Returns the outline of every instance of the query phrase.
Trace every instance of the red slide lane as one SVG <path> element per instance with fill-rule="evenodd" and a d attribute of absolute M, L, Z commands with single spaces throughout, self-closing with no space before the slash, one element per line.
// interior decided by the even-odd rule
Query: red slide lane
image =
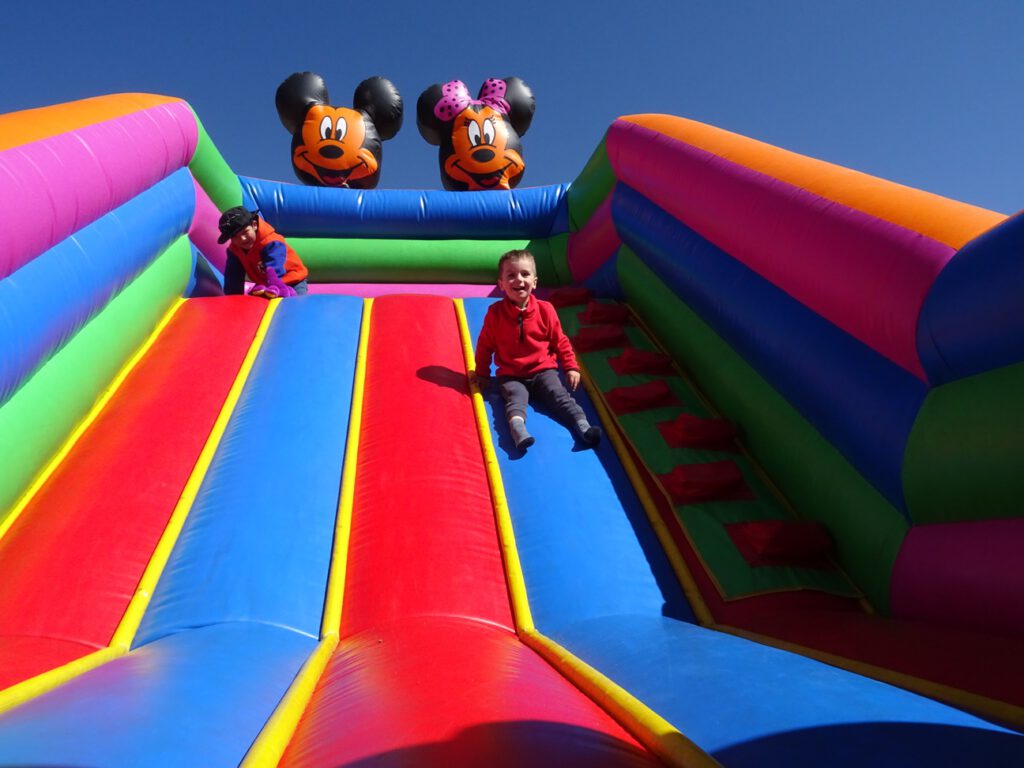
<path fill-rule="evenodd" d="M 450 299 L 427 296 L 388 296 L 375 300 L 371 319 L 366 388 L 340 644 L 320 682 L 281 764 L 291 766 L 483 766 L 618 766 L 658 764 L 630 736 L 538 656 L 521 644 L 515 635 L 486 475 L 467 385 L 455 310 Z"/>
<path fill-rule="evenodd" d="M 0 690 L 108 645 L 203 447 L 264 314 L 267 303 L 246 297 L 188 300 L 85 433 L 0 542 Z"/>

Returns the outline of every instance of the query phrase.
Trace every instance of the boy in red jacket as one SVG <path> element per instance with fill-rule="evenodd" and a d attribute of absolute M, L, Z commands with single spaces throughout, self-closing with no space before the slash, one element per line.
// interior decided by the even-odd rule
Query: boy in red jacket
<path fill-rule="evenodd" d="M 217 243 L 223 244 L 229 241 L 225 271 L 225 294 L 242 294 L 246 277 L 254 283 L 249 295 L 273 298 L 299 295 L 308 293 L 307 277 L 308 271 L 299 257 L 276 230 L 256 213 L 240 205 L 229 209 L 221 215 L 218 226 L 221 233 Z"/>
<path fill-rule="evenodd" d="M 525 427 L 526 407 L 531 395 L 536 396 L 549 407 L 555 416 L 570 424 L 576 437 L 588 445 L 597 445 L 603 433 L 599 427 L 590 425 L 584 412 L 566 389 L 558 375 L 559 362 L 564 370 L 569 389 L 574 392 L 580 383 L 580 371 L 574 353 L 553 306 L 532 296 L 537 284 L 535 259 L 527 250 L 513 250 L 502 255 L 498 266 L 499 278 L 497 284 L 506 296 L 488 308 L 476 346 L 474 378 L 482 389 L 488 386 L 492 356 L 496 364 L 498 386 L 506 404 L 505 413 L 516 448 L 524 450 L 535 442 Z"/>

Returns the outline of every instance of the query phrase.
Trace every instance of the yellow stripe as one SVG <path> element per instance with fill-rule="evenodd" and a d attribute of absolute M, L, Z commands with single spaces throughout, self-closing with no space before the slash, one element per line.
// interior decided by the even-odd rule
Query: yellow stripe
<path fill-rule="evenodd" d="M 707 768 L 720 765 L 666 721 L 633 696 L 559 645 L 539 632 L 534 627 L 510 515 L 481 394 L 475 383 L 470 383 L 470 390 L 490 486 L 506 570 L 517 633 L 523 643 L 541 655 L 559 672 L 596 703 L 650 751 L 670 766 Z M 459 324 L 467 370 L 475 370 L 475 362 L 463 302 L 455 298 L 454 303 Z"/>
<path fill-rule="evenodd" d="M 337 634 L 332 633 L 325 636 L 297 674 L 287 692 L 240 764 L 240 768 L 270 768 L 278 765 L 323 672 L 339 641 Z"/>
<path fill-rule="evenodd" d="M 669 723 L 611 680 L 547 637 L 535 631 L 520 636 L 523 642 L 539 654 L 607 712 L 656 756 L 669 765 L 690 768 L 708 768 L 721 765 Z"/>
<path fill-rule="evenodd" d="M 322 640 L 294 679 L 288 690 L 241 763 L 242 768 L 258 768 L 276 766 L 287 748 L 331 656 L 338 644 L 345 586 L 362 412 L 365 389 L 366 361 L 373 299 L 365 299 L 363 306 L 344 465 L 336 526 L 321 629 Z"/>
<path fill-rule="evenodd" d="M 99 650 L 0 691 L 0 713 L 5 712 L 62 684 L 123 654 L 120 650 L 107 647 Z"/>
<path fill-rule="evenodd" d="M 159 578 L 168 560 L 211 462 L 264 340 L 273 316 L 280 303 L 271 301 L 268 305 L 257 331 L 207 440 L 138 585 L 109 646 L 128 651 Z"/>
<path fill-rule="evenodd" d="M 361 420 L 365 389 L 366 362 L 373 298 L 364 300 L 355 373 L 342 481 L 331 566 L 328 582 L 321 632 L 322 637 L 339 633 L 347 573 L 347 557 L 349 545 L 359 442 L 361 431 Z"/>
<path fill-rule="evenodd" d="M 475 382 L 470 381 L 470 392 L 492 498 L 506 572 L 517 632 L 534 632 L 534 625 L 525 586 L 525 582 L 515 541 L 499 466 L 491 438 L 482 395 Z M 465 362 L 467 370 L 475 370 L 475 358 L 463 302 L 459 299 L 453 299 L 461 337 Z"/>
<path fill-rule="evenodd" d="M 863 676 L 879 680 L 953 705 L 1016 728 L 1024 727 L 1024 707 L 1015 705 L 918 677 L 829 653 L 757 633 L 726 625 L 712 625 L 713 629 L 829 664 Z"/>
<path fill-rule="evenodd" d="M 64 460 L 78 441 L 99 416 L 128 376 L 153 345 L 185 300 L 179 298 L 169 308 L 148 337 L 123 367 L 103 392 L 83 419 L 70 434 L 63 444 L 14 504 L 4 519 L 0 523 L 0 540 L 4 536 L 41 488 L 48 480 Z"/>
<path fill-rule="evenodd" d="M 205 445 L 137 588 L 108 647 L 22 682 L 0 692 L 0 712 L 15 707 L 115 658 L 127 654 L 153 590 L 174 546 L 201 483 L 264 339 L 278 302 L 268 302 L 268 307 Z M 180 300 L 163 318 L 157 328 L 124 369 L 76 432 L 74 439 L 88 426 L 137 362 L 152 345 L 159 333 L 185 300 Z M 52 463 L 55 467 L 68 451 L 64 450 Z M 74 441 L 70 439 L 65 447 L 69 450 Z"/>
<path fill-rule="evenodd" d="M 707 606 L 691 572 L 674 541 L 619 431 L 618 423 L 605 404 L 602 394 L 597 389 L 590 376 L 583 376 L 584 385 L 603 423 L 608 426 L 607 433 L 653 529 L 700 624 L 706 626 L 714 623 L 714 618 Z"/>

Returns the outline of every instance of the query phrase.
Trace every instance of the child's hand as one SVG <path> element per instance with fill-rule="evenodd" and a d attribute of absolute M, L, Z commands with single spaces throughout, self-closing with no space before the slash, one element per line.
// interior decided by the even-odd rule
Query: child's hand
<path fill-rule="evenodd" d="M 575 392 L 579 385 L 582 376 L 578 370 L 570 370 L 566 372 L 566 378 L 570 392 Z"/>

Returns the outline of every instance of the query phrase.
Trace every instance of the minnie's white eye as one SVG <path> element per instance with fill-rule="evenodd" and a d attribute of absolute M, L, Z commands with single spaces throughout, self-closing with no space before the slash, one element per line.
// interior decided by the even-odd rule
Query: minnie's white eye
<path fill-rule="evenodd" d="M 478 146 L 481 142 L 481 135 L 480 126 L 475 122 L 470 122 L 467 128 L 470 145 L 474 147 Z"/>
<path fill-rule="evenodd" d="M 319 129 L 319 134 L 321 139 L 326 140 L 330 139 L 332 136 L 333 126 L 331 118 L 328 115 L 322 118 Z"/>
<path fill-rule="evenodd" d="M 483 134 L 484 142 L 489 145 L 493 145 L 495 139 L 496 131 L 494 123 L 491 119 L 485 119 L 483 127 Z"/>
<path fill-rule="evenodd" d="M 338 142 L 343 141 L 347 133 L 347 120 L 343 117 L 339 117 L 337 121 L 335 137 Z"/>

